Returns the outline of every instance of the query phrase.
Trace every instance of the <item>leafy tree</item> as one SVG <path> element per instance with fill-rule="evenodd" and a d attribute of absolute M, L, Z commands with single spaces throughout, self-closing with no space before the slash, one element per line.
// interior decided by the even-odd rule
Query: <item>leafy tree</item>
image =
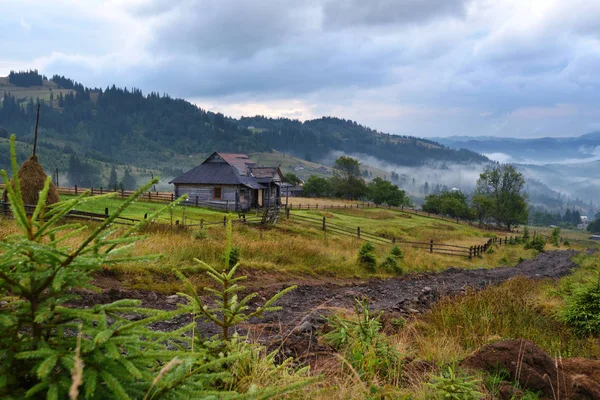
<path fill-rule="evenodd" d="M 410 205 L 410 200 L 406 195 L 405 191 L 400 189 L 397 185 L 395 185 L 390 182 L 377 177 L 368 184 L 368 193 L 373 202 L 377 204 L 387 204 L 393 206 Z"/>
<path fill-rule="evenodd" d="M 337 195 L 350 199 L 356 199 L 365 194 L 367 187 L 365 182 L 361 175 L 360 162 L 356 159 L 346 156 L 340 156 L 334 163 L 333 170 L 334 176 L 332 180 L 333 187 Z"/>
<path fill-rule="evenodd" d="M 289 172 L 284 175 L 284 182 L 286 182 L 292 185 L 296 186 L 302 183 L 301 179 L 295 174 L 291 172 Z"/>
<path fill-rule="evenodd" d="M 110 175 L 109 177 L 108 186 L 109 190 L 117 190 L 119 184 L 115 166 L 113 165 L 111 169 Z"/>
<path fill-rule="evenodd" d="M 488 167 L 481 175 L 477 182 L 477 193 L 488 198 L 491 204 L 491 216 L 499 223 L 504 225 L 510 230 L 513 225 L 526 223 L 528 219 L 527 198 L 526 194 L 522 193 L 525 183 L 523 175 L 510 165 Z"/>
<path fill-rule="evenodd" d="M 473 195 L 471 200 L 473 212 L 476 218 L 479 220 L 479 224 L 482 225 L 487 218 L 491 217 L 493 210 L 493 203 L 490 197 L 485 195 L 478 192 L 475 192 Z"/>
<path fill-rule="evenodd" d="M 303 186 L 303 193 L 308 196 L 313 197 L 328 197 L 332 195 L 333 191 L 331 182 L 329 179 L 313 175 L 312 174 Z"/>
<path fill-rule="evenodd" d="M 596 219 L 587 226 L 587 230 L 592 233 L 600 233 L 600 219 Z"/>
<path fill-rule="evenodd" d="M 449 216 L 453 218 L 462 218 L 469 219 L 472 217 L 472 213 L 467 201 L 468 199 L 466 195 L 460 191 L 455 190 L 453 191 L 442 191 L 439 195 L 431 194 L 425 197 L 425 202 L 422 208 L 426 212 Z"/>
<path fill-rule="evenodd" d="M 122 185 L 125 190 L 132 190 L 136 189 L 137 184 L 136 179 L 132 174 L 130 169 L 126 167 L 122 181 Z"/>

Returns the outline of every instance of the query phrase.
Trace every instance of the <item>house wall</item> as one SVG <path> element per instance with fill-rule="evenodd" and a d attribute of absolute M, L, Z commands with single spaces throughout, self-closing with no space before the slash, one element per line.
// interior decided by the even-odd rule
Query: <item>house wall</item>
<path fill-rule="evenodd" d="M 263 195 L 263 206 L 270 206 L 279 205 L 280 203 L 280 195 L 279 186 L 272 184 L 271 183 L 270 192 L 268 188 L 262 191 Z"/>
<path fill-rule="evenodd" d="M 237 185 L 211 185 L 175 184 L 175 196 L 178 197 L 187 194 L 189 198 L 187 202 L 195 205 L 197 196 L 199 204 L 211 206 L 225 209 L 228 205 L 230 210 L 244 210 L 249 208 L 251 200 L 249 194 L 250 190 L 246 188 L 246 196 L 240 196 L 240 191 L 241 187 Z M 214 199 L 213 195 L 215 187 L 220 187 L 222 191 L 221 195 L 221 199 Z"/>

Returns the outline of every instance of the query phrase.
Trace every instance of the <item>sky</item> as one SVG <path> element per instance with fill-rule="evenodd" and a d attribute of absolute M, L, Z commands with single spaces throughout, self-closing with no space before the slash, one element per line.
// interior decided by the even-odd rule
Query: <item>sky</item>
<path fill-rule="evenodd" d="M 594 0 L 147 0 L 0 0 L 0 76 L 6 76 L 10 70 L 37 68 L 41 73 L 65 75 L 91 87 L 128 86 L 184 98 L 203 108 L 235 117 L 260 114 L 305 120 L 326 115 L 355 120 L 364 125 L 388 133 L 430 137 L 458 135 L 478 135 L 510 137 L 576 136 L 600 129 L 600 1 Z"/>

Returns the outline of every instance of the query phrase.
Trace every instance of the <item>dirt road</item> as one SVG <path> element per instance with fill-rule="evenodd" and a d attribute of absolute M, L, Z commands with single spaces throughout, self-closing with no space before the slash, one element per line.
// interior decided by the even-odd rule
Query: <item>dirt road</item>
<path fill-rule="evenodd" d="M 324 323 L 323 315 L 336 308 L 352 308 L 354 296 L 367 296 L 373 309 L 397 313 L 403 315 L 417 314 L 425 310 L 440 297 L 464 293 L 469 288 L 478 290 L 488 286 L 498 284 L 517 276 L 523 276 L 536 279 L 549 278 L 558 278 L 566 275 L 577 266 L 571 259 L 578 253 L 574 251 L 552 251 L 539 254 L 534 260 L 527 260 L 514 267 L 504 267 L 492 269 L 463 269 L 451 268 L 441 273 L 423 273 L 382 280 L 375 279 L 364 282 L 341 285 L 329 283 L 303 285 L 280 299 L 278 305 L 282 306 L 282 310 L 251 321 L 247 328 L 260 331 L 259 336 L 276 339 L 288 335 L 290 331 L 305 338 L 310 335 Z M 143 306 L 164 309 L 173 309 L 182 299 L 175 296 L 165 296 L 151 292 L 110 290 L 101 294 L 87 295 L 79 305 L 92 305 L 98 303 L 105 303 L 123 298 L 134 298 L 143 299 Z M 189 322 L 189 317 L 185 316 L 168 322 L 157 324 L 158 329 L 170 330 Z M 217 332 L 212 325 L 200 322 L 199 331 L 211 336 Z M 270 288 L 260 292 L 256 302 L 261 303 L 275 292 L 277 288 Z"/>

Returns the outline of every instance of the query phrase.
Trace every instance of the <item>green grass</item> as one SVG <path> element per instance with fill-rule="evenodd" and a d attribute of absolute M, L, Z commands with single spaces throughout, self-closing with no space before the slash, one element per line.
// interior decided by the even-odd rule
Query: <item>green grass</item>
<path fill-rule="evenodd" d="M 158 222 L 175 224 L 177 220 L 183 223 L 185 219 L 186 224 L 199 224 L 202 218 L 206 222 L 215 222 L 222 221 L 225 214 L 219 211 L 204 208 L 180 206 L 175 207 L 172 215 L 167 212 L 159 216 Z M 112 214 L 125 200 L 119 197 L 111 198 L 92 196 L 85 199 L 83 203 L 77 206 L 77 210 L 89 212 L 104 213 L 106 207 Z M 164 207 L 166 203 L 138 201 L 128 207 L 122 215 L 124 217 L 139 219 L 143 219 L 145 214 L 149 215 Z M 65 200 L 74 197 L 69 195 L 61 195 L 61 199 Z"/>

